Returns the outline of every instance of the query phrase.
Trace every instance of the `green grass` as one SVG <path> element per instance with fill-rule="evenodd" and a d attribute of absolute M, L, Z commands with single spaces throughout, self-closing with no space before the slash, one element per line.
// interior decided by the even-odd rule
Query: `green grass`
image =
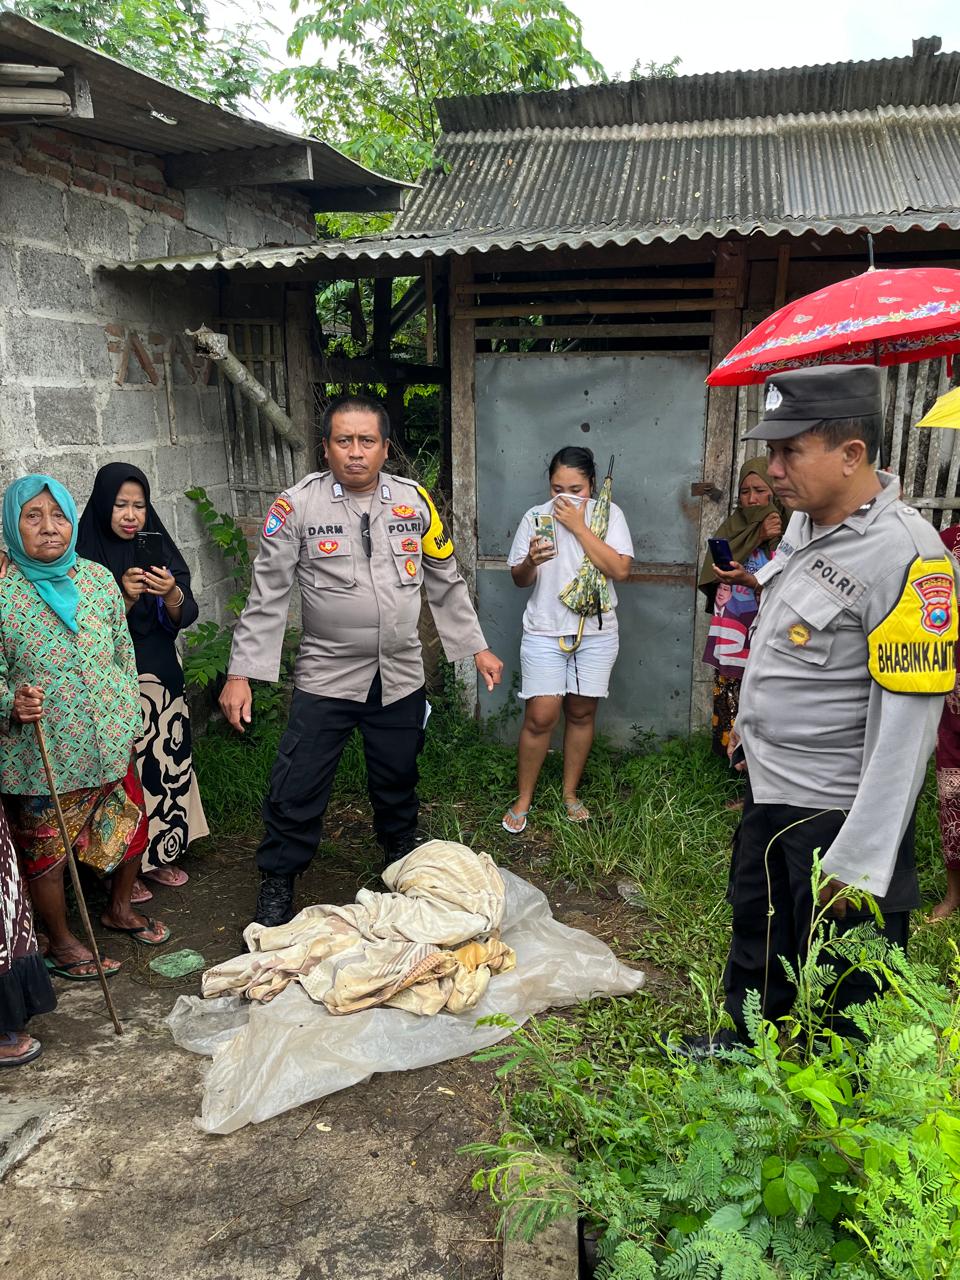
<path fill-rule="evenodd" d="M 595 817 L 587 826 L 568 823 L 563 812 L 559 753 L 547 756 L 530 823 L 532 840 L 514 841 L 499 827 L 503 811 L 515 795 L 515 751 L 463 713 L 452 695 L 430 695 L 435 707 L 420 763 L 424 829 L 433 836 L 461 840 L 522 871 L 524 858 L 534 856 L 539 871 L 580 886 L 629 880 L 636 886 L 637 937 L 619 939 L 625 959 L 663 972 L 666 981 L 630 1000 L 595 1002 L 581 1011 L 593 1038 L 629 1060 L 631 1045 L 677 1027 L 703 1025 L 711 1002 L 716 1008 L 728 940 L 729 914 L 725 899 L 730 842 L 738 817 L 723 807 L 735 790 L 726 767 L 712 755 L 706 734 L 668 741 L 658 746 L 643 741 L 635 751 L 617 751 L 600 738 L 591 755 L 581 794 Z M 256 832 L 281 729 L 276 726 L 240 737 L 224 729 L 197 738 L 195 762 L 209 820 L 216 833 Z M 924 906 L 937 902 L 945 889 L 932 768 L 917 811 L 917 855 Z M 912 954 L 947 972 L 951 938 L 960 943 L 960 919 L 931 927 L 916 913 Z M 340 763 L 332 806 L 365 797 L 365 769 L 359 735 L 353 735 Z"/>

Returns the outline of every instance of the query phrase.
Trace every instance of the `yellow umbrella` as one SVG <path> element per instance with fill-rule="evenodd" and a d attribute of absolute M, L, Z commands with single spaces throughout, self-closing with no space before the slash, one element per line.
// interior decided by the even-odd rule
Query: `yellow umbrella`
<path fill-rule="evenodd" d="M 960 429 L 960 387 L 957 387 L 938 398 L 927 414 L 916 423 L 917 428 L 931 427 Z"/>

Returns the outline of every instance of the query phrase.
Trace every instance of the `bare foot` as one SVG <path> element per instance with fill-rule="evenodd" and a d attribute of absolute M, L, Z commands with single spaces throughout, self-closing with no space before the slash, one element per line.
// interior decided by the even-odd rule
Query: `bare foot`
<path fill-rule="evenodd" d="M 960 900 L 949 895 L 932 909 L 926 918 L 928 922 L 932 923 L 944 921 L 960 906 Z"/>
<path fill-rule="evenodd" d="M 171 887 L 180 887 L 187 883 L 189 879 L 187 873 L 180 868 L 170 866 L 166 866 L 142 873 L 143 879 L 147 879 L 159 884 Z"/>
<path fill-rule="evenodd" d="M 512 834 L 521 834 L 526 828 L 529 809 L 529 802 L 525 804 L 519 798 L 504 814 L 501 825 L 507 831 Z"/>

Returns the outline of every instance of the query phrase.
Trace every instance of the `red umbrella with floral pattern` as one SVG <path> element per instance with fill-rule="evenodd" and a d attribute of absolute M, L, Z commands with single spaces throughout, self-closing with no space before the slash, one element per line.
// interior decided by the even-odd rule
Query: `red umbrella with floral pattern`
<path fill-rule="evenodd" d="M 946 268 L 870 269 L 861 275 L 825 287 L 779 309 L 745 336 L 706 378 L 709 385 L 742 385 L 762 382 L 770 373 L 822 363 L 891 365 L 960 354 L 960 271 Z"/>

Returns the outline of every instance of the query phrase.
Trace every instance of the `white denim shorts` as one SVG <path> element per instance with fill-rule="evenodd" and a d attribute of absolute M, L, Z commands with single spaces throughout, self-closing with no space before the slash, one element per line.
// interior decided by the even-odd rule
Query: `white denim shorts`
<path fill-rule="evenodd" d="M 563 696 L 568 693 L 597 698 L 607 697 L 610 676 L 619 650 L 619 631 L 601 631 L 584 635 L 580 645 L 574 653 L 565 653 L 560 649 L 558 637 L 525 632 L 522 637 L 520 653 L 521 665 L 521 699 L 543 696 Z M 574 639 L 565 636 L 568 645 Z"/>

